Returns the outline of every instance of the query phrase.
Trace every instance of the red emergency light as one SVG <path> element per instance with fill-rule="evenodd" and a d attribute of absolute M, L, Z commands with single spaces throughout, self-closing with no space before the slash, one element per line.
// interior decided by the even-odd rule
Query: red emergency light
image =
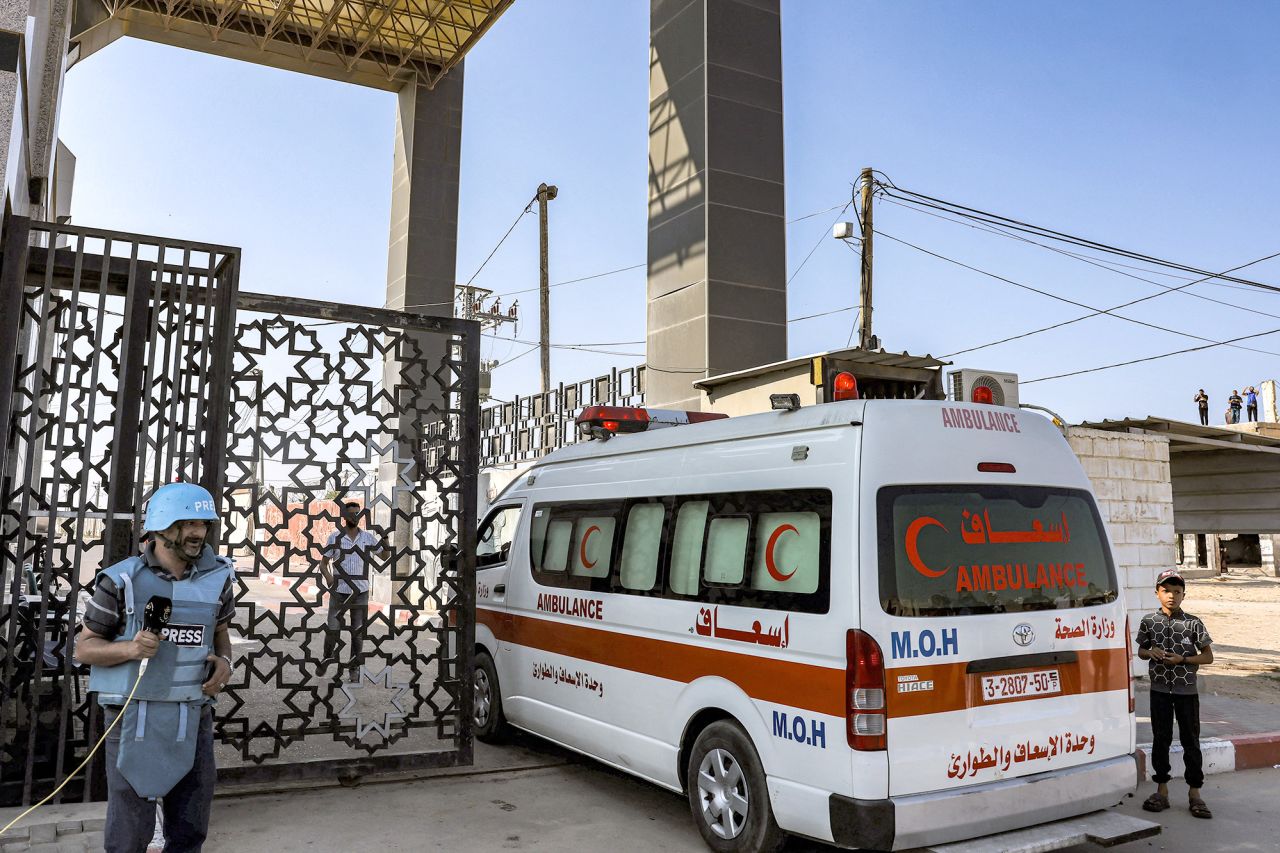
<path fill-rule="evenodd" d="M 602 430 L 610 435 L 642 432 L 652 429 L 696 423 L 727 418 L 726 414 L 611 406 L 592 406 L 587 408 L 574 420 L 581 434 L 594 437 L 594 430 Z"/>
<path fill-rule="evenodd" d="M 975 385 L 972 390 L 971 397 L 971 402 L 981 404 L 994 405 L 994 396 L 991 388 L 984 385 Z"/>
<path fill-rule="evenodd" d="M 856 378 L 851 372 L 843 371 L 834 376 L 832 380 L 832 396 L 835 401 L 859 399 L 859 392 Z"/>

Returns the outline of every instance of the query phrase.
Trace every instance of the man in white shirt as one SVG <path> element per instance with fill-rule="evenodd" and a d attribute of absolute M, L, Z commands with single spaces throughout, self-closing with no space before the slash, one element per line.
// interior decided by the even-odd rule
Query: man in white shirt
<path fill-rule="evenodd" d="M 357 501 L 346 501 L 341 512 L 341 526 L 330 535 L 320 565 L 320 572 L 329 590 L 323 666 L 336 662 L 338 641 L 342 623 L 346 623 L 351 634 L 351 652 L 348 663 L 352 680 L 358 679 L 362 659 L 362 650 L 367 621 L 370 581 L 370 555 L 384 558 L 391 552 L 381 538 L 359 526 L 365 511 Z"/>

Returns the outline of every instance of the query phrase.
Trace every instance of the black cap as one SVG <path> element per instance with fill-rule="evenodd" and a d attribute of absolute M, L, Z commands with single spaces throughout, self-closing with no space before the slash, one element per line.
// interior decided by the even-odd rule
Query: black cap
<path fill-rule="evenodd" d="M 1157 587 L 1165 585 L 1176 585 L 1185 588 L 1185 580 L 1175 568 L 1162 571 L 1157 577 L 1156 582 Z"/>

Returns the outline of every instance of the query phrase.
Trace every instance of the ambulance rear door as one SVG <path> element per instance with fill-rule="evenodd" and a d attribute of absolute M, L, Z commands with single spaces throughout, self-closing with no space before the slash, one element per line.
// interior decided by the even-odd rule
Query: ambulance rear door
<path fill-rule="evenodd" d="M 890 796 L 946 790 L 1053 771 L 1129 754 L 1133 749 L 1124 607 L 1105 529 L 1082 469 L 1061 434 L 1042 417 L 999 407 L 932 403 L 897 403 L 866 408 L 862 477 L 863 523 L 862 622 L 884 653 Z"/>

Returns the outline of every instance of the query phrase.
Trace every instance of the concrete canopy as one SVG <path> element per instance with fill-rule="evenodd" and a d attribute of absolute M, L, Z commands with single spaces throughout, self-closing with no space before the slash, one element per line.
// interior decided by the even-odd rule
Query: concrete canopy
<path fill-rule="evenodd" d="M 1280 532 L 1280 426 L 1268 423 L 1251 423 L 1222 427 L 1213 427 L 1167 419 L 1148 417 L 1080 424 L 1085 428 L 1115 432 L 1161 436 L 1168 440 L 1175 530 L 1180 533 L 1233 534 L 1244 533 L 1275 534 Z"/>
<path fill-rule="evenodd" d="M 77 0 L 71 38 L 82 59 L 124 35 L 396 92 L 409 83 L 432 88 L 467 52 L 515 0 Z"/>

